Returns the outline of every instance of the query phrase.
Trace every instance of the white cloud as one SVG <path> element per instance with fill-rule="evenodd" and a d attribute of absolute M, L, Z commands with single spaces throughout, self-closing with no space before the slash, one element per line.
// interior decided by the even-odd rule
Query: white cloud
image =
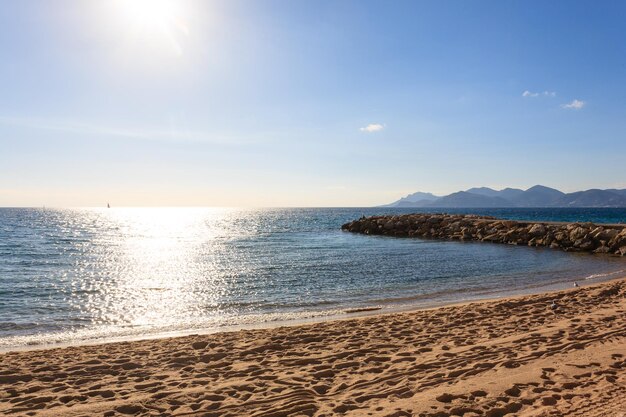
<path fill-rule="evenodd" d="M 566 109 L 570 109 L 579 110 L 583 108 L 585 104 L 585 102 L 581 100 L 575 99 L 571 102 L 566 104 L 564 104 L 560 106 Z"/>
<path fill-rule="evenodd" d="M 522 97 L 536 97 L 541 96 L 550 97 L 554 97 L 556 96 L 556 92 L 552 91 L 534 92 L 528 91 L 530 90 L 526 90 L 522 93 Z"/>
<path fill-rule="evenodd" d="M 374 133 L 372 132 L 377 132 L 383 130 L 385 126 L 381 124 L 375 123 L 371 124 L 369 124 L 365 127 L 361 127 L 359 130 L 363 132 Z"/>

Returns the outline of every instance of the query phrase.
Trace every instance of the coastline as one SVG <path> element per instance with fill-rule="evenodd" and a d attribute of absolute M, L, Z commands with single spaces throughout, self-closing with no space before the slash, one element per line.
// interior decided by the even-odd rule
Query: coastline
<path fill-rule="evenodd" d="M 380 300 L 375 303 L 354 307 L 304 312 L 310 316 L 301 318 L 266 320 L 257 322 L 208 327 L 197 327 L 186 329 L 158 331 L 152 333 L 125 335 L 91 338 L 78 338 L 72 341 L 62 342 L 24 344 L 12 346 L 0 346 L 0 354 L 17 351 L 47 350 L 51 349 L 109 344 L 110 343 L 131 342 L 201 335 L 209 335 L 219 333 L 247 330 L 270 329 L 281 327 L 290 327 L 339 320 L 349 320 L 355 318 L 429 310 L 445 307 L 450 307 L 479 302 L 494 301 L 557 292 L 570 289 L 574 281 L 584 287 L 626 278 L 626 268 L 621 270 L 595 274 L 589 276 L 532 285 L 528 284 L 519 288 L 502 290 L 493 290 L 487 291 L 478 296 L 472 296 L 468 298 L 452 300 L 432 300 L 432 294 L 421 296 L 412 296 L 401 299 L 390 299 Z"/>
<path fill-rule="evenodd" d="M 626 277 L 579 288 L 402 312 L 367 312 L 322 322 L 198 335 L 0 353 L 3 370 L 0 374 L 0 412 L 39 415 L 75 415 L 101 413 L 108 415 L 170 413 L 176 415 L 317 415 L 363 415 L 397 416 L 498 415 L 513 413 L 520 415 L 602 415 L 626 411 Z M 548 305 L 555 300 L 560 310 L 554 313 Z"/>

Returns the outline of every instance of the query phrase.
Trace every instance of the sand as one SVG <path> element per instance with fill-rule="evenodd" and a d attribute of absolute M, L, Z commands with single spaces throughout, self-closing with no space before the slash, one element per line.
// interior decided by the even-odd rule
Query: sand
<path fill-rule="evenodd" d="M 0 355 L 0 414 L 48 416 L 120 415 L 287 416 L 503 416 L 626 416 L 626 279 L 566 291 L 403 313 L 386 314 L 304 325 L 162 339 L 7 353 Z M 556 312 L 548 308 L 553 299 L 560 306 Z"/>

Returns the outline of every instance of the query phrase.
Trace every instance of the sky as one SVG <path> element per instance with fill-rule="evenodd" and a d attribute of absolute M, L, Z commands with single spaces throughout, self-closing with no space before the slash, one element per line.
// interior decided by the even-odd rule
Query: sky
<path fill-rule="evenodd" d="M 593 188 L 626 188 L 626 3 L 619 1 L 491 1 L 205 0 L 4 0 L 0 9 L 0 206 L 135 206 L 368 206 L 388 203 L 417 190 L 441 195 L 476 186 L 529 188 L 537 183 L 569 191 Z"/>

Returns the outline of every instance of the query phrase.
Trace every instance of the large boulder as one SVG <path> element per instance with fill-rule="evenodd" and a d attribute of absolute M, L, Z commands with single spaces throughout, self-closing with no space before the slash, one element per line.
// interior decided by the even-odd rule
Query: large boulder
<path fill-rule="evenodd" d="M 580 226 L 577 226 L 570 231 L 569 237 L 571 241 L 575 241 L 582 238 L 587 234 L 587 230 Z"/>
<path fill-rule="evenodd" d="M 535 237 L 544 235 L 546 233 L 546 229 L 544 225 L 540 224 L 534 224 L 529 230 L 528 232 L 530 235 Z"/>

